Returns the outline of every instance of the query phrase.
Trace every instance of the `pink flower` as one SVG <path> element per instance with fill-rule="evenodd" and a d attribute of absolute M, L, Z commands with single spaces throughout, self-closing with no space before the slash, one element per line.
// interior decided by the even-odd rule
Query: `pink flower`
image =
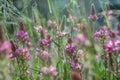
<path fill-rule="evenodd" d="M 48 75 L 49 74 L 50 75 L 57 76 L 57 71 L 56 67 L 52 66 L 48 67 L 45 67 L 41 68 L 40 72 L 44 74 L 44 75 Z"/>
<path fill-rule="evenodd" d="M 52 27 L 53 25 L 53 24 L 52 20 L 49 20 L 48 22 L 48 26 Z"/>
<path fill-rule="evenodd" d="M 89 15 L 88 19 L 94 21 L 98 19 L 97 15 L 96 14 L 92 14 L 90 15 Z"/>
<path fill-rule="evenodd" d="M 70 61 L 69 64 L 71 68 L 74 68 L 76 63 L 74 61 Z"/>
<path fill-rule="evenodd" d="M 57 72 L 56 67 L 52 66 L 51 66 L 49 68 L 50 73 L 54 76 L 57 76 Z"/>
<path fill-rule="evenodd" d="M 110 14 L 108 17 L 109 22 L 110 21 L 112 21 L 112 16 Z"/>
<path fill-rule="evenodd" d="M 75 42 L 80 44 L 84 44 L 86 40 L 86 38 L 84 34 L 78 34 L 75 39 Z"/>
<path fill-rule="evenodd" d="M 81 66 L 78 62 L 75 67 L 75 68 L 77 71 L 81 71 Z"/>
<path fill-rule="evenodd" d="M 77 56 L 85 57 L 85 54 L 83 50 L 79 50 L 77 54 L 79 55 Z"/>
<path fill-rule="evenodd" d="M 76 17 L 70 14 L 69 15 L 69 20 L 71 21 L 75 21 L 76 19 Z"/>
<path fill-rule="evenodd" d="M 67 33 L 66 32 L 62 32 L 62 35 L 63 37 L 67 35 Z"/>
<path fill-rule="evenodd" d="M 115 33 L 111 30 L 105 25 L 106 26 L 101 27 L 100 30 L 94 33 L 94 37 L 95 41 L 98 40 L 102 40 L 100 39 L 104 40 L 108 40 L 111 39 L 115 37 Z"/>
<path fill-rule="evenodd" d="M 30 51 L 26 48 L 22 49 L 23 48 L 18 48 L 14 51 L 16 52 L 11 52 L 9 55 L 9 57 L 12 61 L 16 56 L 18 58 L 22 55 L 24 59 L 29 60 L 30 60 L 32 56 L 31 55 L 29 52 Z"/>
<path fill-rule="evenodd" d="M 66 53 L 70 55 L 71 56 L 75 56 L 76 54 L 76 44 L 75 46 L 72 42 L 72 39 L 70 37 L 68 40 L 69 46 L 68 44 L 65 48 Z"/>
<path fill-rule="evenodd" d="M 30 70 L 26 70 L 26 72 L 29 76 L 31 74 Z"/>
<path fill-rule="evenodd" d="M 52 40 L 50 36 L 48 34 L 46 39 L 44 36 L 44 38 L 40 38 L 38 42 L 38 45 L 43 48 L 45 48 L 49 46 Z"/>
<path fill-rule="evenodd" d="M 108 12 L 109 15 L 112 15 L 113 13 L 112 9 L 111 11 L 110 9 Z"/>
<path fill-rule="evenodd" d="M 30 53 L 27 53 L 26 56 L 26 60 L 30 60 L 32 57 Z"/>
<path fill-rule="evenodd" d="M 44 50 L 44 51 L 37 48 L 36 51 L 37 57 L 43 58 L 44 60 L 48 60 L 50 56 L 50 52 L 49 54 L 48 52 Z"/>
<path fill-rule="evenodd" d="M 14 60 L 14 56 L 11 52 L 8 56 L 9 59 Z"/>
<path fill-rule="evenodd" d="M 47 59 L 51 56 L 50 55 L 47 51 L 43 51 L 43 56 L 45 60 L 49 60 Z"/>
<path fill-rule="evenodd" d="M 76 54 L 76 46 L 74 44 L 70 44 L 65 47 L 66 53 L 74 55 Z"/>
<path fill-rule="evenodd" d="M 11 47 L 11 43 L 7 41 L 6 41 L 1 44 L 0 45 L 0 52 L 4 53 L 8 53 L 12 52 Z"/>
<path fill-rule="evenodd" d="M 19 29 L 16 34 L 16 38 L 17 37 L 19 42 L 22 43 L 20 42 L 25 42 L 27 45 L 31 47 L 32 43 L 30 45 L 29 42 L 30 42 L 28 34 L 26 31 L 22 22 L 20 22 L 19 25 Z"/>
<path fill-rule="evenodd" d="M 58 26 L 56 21 L 49 20 L 48 22 L 48 26 L 53 27 L 57 27 Z"/>
<path fill-rule="evenodd" d="M 90 20 L 94 21 L 98 19 L 95 9 L 95 7 L 93 3 L 91 6 L 91 12 L 88 18 Z"/>
<path fill-rule="evenodd" d="M 119 52 L 120 50 L 120 40 L 115 40 L 114 39 L 107 41 L 105 44 L 104 49 L 105 47 L 105 51 L 106 53 Z"/>
<path fill-rule="evenodd" d="M 26 56 L 24 56 L 26 60 L 30 60 L 32 56 L 31 55 L 29 52 L 30 51 L 26 48 L 24 48 L 23 50 L 23 54 Z"/>
<path fill-rule="evenodd" d="M 47 67 L 42 67 L 44 68 L 41 68 L 40 72 L 46 75 L 48 74 L 49 70 Z"/>
<path fill-rule="evenodd" d="M 96 60 L 97 59 L 101 59 L 101 55 L 100 54 L 96 54 L 98 55 L 95 55 Z"/>
<path fill-rule="evenodd" d="M 41 32 L 43 28 L 42 26 L 36 26 L 38 27 L 33 27 L 33 29 L 37 32 Z"/>
<path fill-rule="evenodd" d="M 38 47 L 36 50 L 36 53 L 37 57 L 41 57 L 42 55 L 42 49 L 41 51 Z"/>
<path fill-rule="evenodd" d="M 113 50 L 114 44 L 114 40 L 109 40 L 111 41 L 107 41 L 105 45 L 105 52 L 107 53 L 111 53 Z"/>

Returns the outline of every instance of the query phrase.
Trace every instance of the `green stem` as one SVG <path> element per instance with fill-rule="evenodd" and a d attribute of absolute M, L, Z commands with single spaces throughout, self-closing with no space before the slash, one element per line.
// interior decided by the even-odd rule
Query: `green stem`
<path fill-rule="evenodd" d="M 52 13 L 52 12 L 50 0 L 47 0 L 49 11 L 51 15 Z"/>

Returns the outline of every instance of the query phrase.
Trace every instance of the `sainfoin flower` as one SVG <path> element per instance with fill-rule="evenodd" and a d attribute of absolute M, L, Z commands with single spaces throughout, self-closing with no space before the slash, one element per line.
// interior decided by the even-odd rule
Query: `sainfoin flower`
<path fill-rule="evenodd" d="M 39 39 L 38 44 L 39 46 L 45 48 L 46 46 L 47 48 L 50 43 L 51 43 L 51 39 L 48 35 L 48 37 L 44 39 Z"/>
<path fill-rule="evenodd" d="M 93 21 L 98 19 L 98 18 L 96 14 L 90 14 L 88 18 L 89 20 L 93 20 Z"/>
<path fill-rule="evenodd" d="M 44 50 L 40 50 L 38 47 L 36 50 L 36 53 L 37 57 L 42 58 L 45 60 L 48 60 L 50 57 L 50 53 L 48 53 L 48 52 Z"/>
<path fill-rule="evenodd" d="M 83 50 L 79 50 L 77 54 L 79 56 L 77 57 L 81 57 L 84 58 L 86 54 L 85 53 Z"/>
<path fill-rule="evenodd" d="M 38 27 L 34 26 L 33 29 L 37 32 L 41 32 L 43 28 L 42 26 L 36 26 Z"/>
<path fill-rule="evenodd" d="M 28 33 L 26 31 L 22 22 L 20 22 L 19 25 L 19 29 L 16 35 L 16 37 L 17 37 L 19 42 L 22 43 L 20 42 L 25 42 L 28 46 L 32 46 L 32 44 L 29 39 Z"/>
<path fill-rule="evenodd" d="M 41 68 L 40 72 L 45 75 L 49 75 L 48 74 L 50 75 L 57 76 L 57 71 L 56 67 L 55 67 L 51 65 L 50 67 L 45 67 Z"/>
<path fill-rule="evenodd" d="M 100 54 L 96 54 L 95 57 L 97 59 L 101 59 L 101 55 Z"/>
<path fill-rule="evenodd" d="M 80 44 L 84 44 L 86 40 L 86 38 L 84 34 L 78 34 L 75 39 L 75 42 Z"/>
<path fill-rule="evenodd" d="M 51 75 L 56 76 L 57 75 L 57 71 L 56 67 L 52 66 L 49 67 L 50 74 L 53 74 Z"/>
<path fill-rule="evenodd" d="M 76 46 L 72 43 L 70 44 L 65 47 L 66 53 L 70 54 L 74 54 L 72 55 L 76 54 Z"/>
<path fill-rule="evenodd" d="M 9 53 L 13 50 L 11 50 L 11 46 L 10 42 L 6 41 L 0 44 L 0 52 L 5 53 Z"/>
<path fill-rule="evenodd" d="M 26 48 L 24 48 L 23 51 L 23 55 L 26 55 L 24 56 L 26 60 L 30 60 L 32 56 L 31 55 L 29 52 L 30 51 Z"/>
<path fill-rule="evenodd" d="M 81 67 L 80 63 L 77 62 L 73 60 L 74 61 L 69 61 L 69 64 L 72 69 L 78 71 L 78 72 L 81 71 Z"/>
<path fill-rule="evenodd" d="M 15 57 L 18 58 L 21 56 L 26 60 L 30 60 L 32 56 L 31 55 L 29 52 L 30 51 L 26 48 L 18 48 L 14 51 L 16 52 L 11 52 L 9 55 L 9 57 L 12 61 Z"/>
<path fill-rule="evenodd" d="M 41 68 L 40 72 L 45 75 L 47 75 L 49 73 L 49 69 L 46 67 L 42 67 L 44 68 Z"/>
<path fill-rule="evenodd" d="M 120 51 L 120 40 L 116 40 L 112 39 L 114 40 L 110 40 L 106 42 L 104 47 L 105 49 L 106 54 L 107 53 L 118 52 Z"/>
<path fill-rule="evenodd" d="M 40 38 L 38 42 L 38 44 L 41 48 L 45 49 L 44 48 L 48 47 L 48 46 L 51 42 L 52 40 L 50 36 L 48 34 L 46 29 L 42 27 L 40 30 L 41 37 Z"/>
<path fill-rule="evenodd" d="M 75 62 L 74 61 L 70 61 L 69 64 L 71 68 L 74 68 L 75 66 Z"/>
<path fill-rule="evenodd" d="M 109 10 L 108 13 L 109 15 L 113 15 L 113 11 L 111 10 Z"/>
<path fill-rule="evenodd" d="M 70 38 L 69 37 L 68 42 L 69 43 L 65 48 L 65 50 L 67 54 L 72 55 L 76 55 L 76 46 L 72 43 L 72 39 Z"/>
<path fill-rule="evenodd" d="M 49 20 L 48 22 L 48 26 L 51 27 L 57 27 L 58 26 L 56 21 L 54 20 Z"/>
<path fill-rule="evenodd" d="M 102 40 L 100 39 L 104 40 L 108 40 L 115 37 L 115 33 L 111 30 L 105 25 L 104 26 L 100 28 L 100 30 L 95 32 L 94 35 L 95 42 L 97 40 Z"/>
<path fill-rule="evenodd" d="M 75 68 L 77 71 L 81 71 L 81 65 L 78 63 L 77 62 Z"/>
<path fill-rule="evenodd" d="M 95 7 L 93 3 L 91 6 L 91 12 L 88 18 L 88 19 L 93 21 L 98 19 L 97 15 L 95 11 Z"/>
<path fill-rule="evenodd" d="M 43 55 L 44 59 L 48 60 L 49 56 L 50 58 L 50 53 L 46 52 L 48 51 L 43 51 Z"/>

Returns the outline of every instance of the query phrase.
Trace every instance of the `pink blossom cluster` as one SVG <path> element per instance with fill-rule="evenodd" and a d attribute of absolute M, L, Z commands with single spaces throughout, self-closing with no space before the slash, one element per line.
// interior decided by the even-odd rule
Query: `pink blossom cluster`
<path fill-rule="evenodd" d="M 115 32 L 110 29 L 105 25 L 104 26 L 100 28 L 100 30 L 95 32 L 94 35 L 94 39 L 97 40 L 97 39 L 102 40 L 100 39 L 104 40 L 108 40 L 115 37 Z"/>
<path fill-rule="evenodd" d="M 16 35 L 16 37 L 17 37 L 19 42 L 21 43 L 25 43 L 29 46 L 32 46 L 32 44 L 29 39 L 28 32 L 27 33 L 22 22 L 20 22 L 19 25 L 19 29 Z"/>
<path fill-rule="evenodd" d="M 31 55 L 28 49 L 26 48 L 18 48 L 14 51 L 16 52 L 12 52 L 9 54 L 9 58 L 12 60 L 15 58 L 21 58 L 21 57 L 25 59 L 26 60 L 30 60 L 32 56 Z"/>
<path fill-rule="evenodd" d="M 52 66 L 48 67 L 45 67 L 41 68 L 40 72 L 44 74 L 45 75 L 50 75 L 57 76 L 57 71 L 56 67 Z"/>
<path fill-rule="evenodd" d="M 69 44 L 65 47 L 66 53 L 73 56 L 74 55 L 76 55 L 76 46 L 72 43 L 72 39 L 70 38 L 69 37 L 68 42 Z"/>
<path fill-rule="evenodd" d="M 112 39 L 113 40 L 106 41 L 104 48 L 105 48 L 105 52 L 107 53 L 111 53 L 115 52 L 115 53 L 120 51 L 120 40 L 116 40 Z"/>

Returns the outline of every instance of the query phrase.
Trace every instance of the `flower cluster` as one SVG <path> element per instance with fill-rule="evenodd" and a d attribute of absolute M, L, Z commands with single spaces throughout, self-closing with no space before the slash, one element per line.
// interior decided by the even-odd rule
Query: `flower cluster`
<path fill-rule="evenodd" d="M 113 12 L 110 8 L 109 4 L 106 4 L 106 10 L 102 12 L 103 17 L 107 16 L 108 20 L 111 21 L 112 19 Z"/>
<path fill-rule="evenodd" d="M 69 62 L 71 69 L 72 69 L 79 72 L 82 70 L 81 64 L 76 60 L 72 61 L 69 61 Z"/>
<path fill-rule="evenodd" d="M 48 67 L 45 67 L 41 68 L 40 72 L 45 75 L 50 75 L 57 76 L 57 71 L 56 67 L 52 66 Z"/>
<path fill-rule="evenodd" d="M 40 39 L 38 41 L 38 48 L 36 49 L 36 53 L 37 57 L 41 58 L 39 59 L 44 59 L 45 61 L 49 61 L 48 60 L 50 57 L 50 53 L 49 53 L 45 50 L 50 44 L 52 40 L 51 38 L 48 34 L 46 29 L 41 26 L 37 27 L 34 27 L 35 31 L 40 33 L 41 35 Z M 40 48 L 41 48 L 41 49 L 40 50 Z"/>
<path fill-rule="evenodd" d="M 73 22 L 73 20 L 74 22 L 77 18 L 71 14 L 69 14 L 69 20 Z"/>
<path fill-rule="evenodd" d="M 19 25 L 20 27 L 16 35 L 16 37 L 17 37 L 19 42 L 21 43 L 25 43 L 29 46 L 32 46 L 32 44 L 29 39 L 28 33 L 26 31 L 22 22 L 20 22 Z"/>
<path fill-rule="evenodd" d="M 45 59 L 47 61 L 50 57 L 50 53 L 49 53 L 46 51 L 45 50 L 41 50 L 37 48 L 36 51 L 37 57 Z"/>
<path fill-rule="evenodd" d="M 44 48 L 48 47 L 52 40 L 50 36 L 48 35 L 47 31 L 44 27 L 40 26 L 38 27 L 34 27 L 35 31 L 40 33 L 41 35 L 40 40 L 39 38 L 38 44 L 41 48 L 46 49 Z"/>
<path fill-rule="evenodd" d="M 56 21 L 49 20 L 48 22 L 48 26 L 51 27 L 57 27 L 58 26 Z"/>
<path fill-rule="evenodd" d="M 93 3 L 91 6 L 91 12 L 88 18 L 90 20 L 94 21 L 98 19 L 95 9 L 95 7 Z"/>
<path fill-rule="evenodd" d="M 102 40 L 108 40 L 115 37 L 115 32 L 114 32 L 111 30 L 105 25 L 104 26 L 100 28 L 100 30 L 94 33 L 94 38 L 96 42 L 97 39 Z"/>
<path fill-rule="evenodd" d="M 81 50 L 77 52 L 76 49 L 76 44 L 75 46 L 72 42 L 72 39 L 70 38 L 69 37 L 68 42 L 70 44 L 65 47 L 66 53 L 67 53 L 69 58 L 68 59 L 69 64 L 72 70 L 79 72 L 82 70 L 82 66 L 80 61 L 82 61 L 82 59 L 80 59 L 80 58 L 85 56 L 83 51 Z"/>
<path fill-rule="evenodd" d="M 86 40 L 86 38 L 84 34 L 78 34 L 75 39 L 75 42 L 78 44 L 85 44 Z"/>
<path fill-rule="evenodd" d="M 30 60 L 31 58 L 31 54 L 30 54 L 28 49 L 26 48 L 22 49 L 24 48 L 18 48 L 14 51 L 16 52 L 12 52 L 9 54 L 9 58 L 12 60 L 16 57 L 17 58 L 21 58 L 21 57 L 25 59 L 26 60 Z"/>
<path fill-rule="evenodd" d="M 74 55 L 75 57 L 76 53 L 76 46 L 72 43 L 72 39 L 70 38 L 69 37 L 68 42 L 70 44 L 65 47 L 66 53 L 72 56 Z"/>
<path fill-rule="evenodd" d="M 38 44 L 40 47 L 44 48 L 49 47 L 47 46 L 51 43 L 51 39 L 50 36 L 47 36 L 47 38 L 43 38 L 39 39 Z"/>
<path fill-rule="evenodd" d="M 108 53 L 119 52 L 120 50 L 120 40 L 116 40 L 112 39 L 114 40 L 110 40 L 106 42 L 104 48 L 105 48 L 105 52 Z"/>

